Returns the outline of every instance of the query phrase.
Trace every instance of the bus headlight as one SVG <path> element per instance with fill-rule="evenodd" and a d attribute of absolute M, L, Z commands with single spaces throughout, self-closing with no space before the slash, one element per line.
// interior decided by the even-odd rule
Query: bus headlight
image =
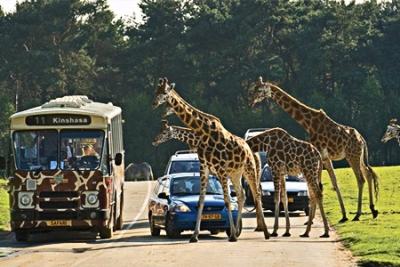
<path fill-rule="evenodd" d="M 18 195 L 18 207 L 21 209 L 30 209 L 34 208 L 33 201 L 33 192 L 19 192 Z"/>
<path fill-rule="evenodd" d="M 99 207 L 98 193 L 100 193 L 97 191 L 86 191 L 81 193 L 84 195 L 85 195 L 85 201 L 84 205 L 81 205 L 85 208 L 95 208 Z"/>
<path fill-rule="evenodd" d="M 91 193 L 87 195 L 87 202 L 91 205 L 97 204 L 96 203 L 98 200 L 97 194 Z"/>
<path fill-rule="evenodd" d="M 173 211 L 178 212 L 189 212 L 191 211 L 189 207 L 186 205 L 182 203 L 179 203 L 174 206 Z"/>
<path fill-rule="evenodd" d="M 307 191 L 299 191 L 297 195 L 300 196 L 307 196 L 308 195 Z"/>

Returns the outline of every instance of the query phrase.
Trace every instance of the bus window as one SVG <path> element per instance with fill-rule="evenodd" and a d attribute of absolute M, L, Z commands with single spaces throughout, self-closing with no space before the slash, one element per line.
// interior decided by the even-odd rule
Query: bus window
<path fill-rule="evenodd" d="M 58 136 L 57 131 L 47 130 L 41 131 L 16 131 L 13 136 L 14 147 L 16 160 L 16 164 L 18 169 L 25 170 L 53 170 L 58 168 L 57 160 Z"/>
<path fill-rule="evenodd" d="M 60 133 L 60 163 L 61 169 L 67 170 L 80 169 L 97 169 L 101 160 L 102 151 L 104 140 L 104 131 L 100 130 L 62 130 Z"/>

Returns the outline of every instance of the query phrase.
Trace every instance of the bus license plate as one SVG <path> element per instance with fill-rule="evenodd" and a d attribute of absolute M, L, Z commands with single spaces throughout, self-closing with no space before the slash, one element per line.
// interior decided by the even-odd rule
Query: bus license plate
<path fill-rule="evenodd" d="M 289 197 L 288 199 L 288 203 L 293 203 L 294 202 L 294 198 L 293 197 Z"/>
<path fill-rule="evenodd" d="M 201 219 L 204 220 L 220 220 L 221 218 L 221 214 L 202 214 L 202 215 Z"/>
<path fill-rule="evenodd" d="M 71 220 L 50 220 L 52 221 L 47 221 L 47 226 L 55 227 L 59 227 L 72 226 L 72 224 Z"/>

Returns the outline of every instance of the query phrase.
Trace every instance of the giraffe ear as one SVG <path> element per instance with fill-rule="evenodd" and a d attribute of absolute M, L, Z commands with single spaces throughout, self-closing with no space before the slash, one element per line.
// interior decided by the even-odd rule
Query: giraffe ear
<path fill-rule="evenodd" d="M 168 122 L 168 121 L 164 119 L 164 120 L 161 121 L 162 127 L 162 129 L 165 129 L 169 127 Z"/>
<path fill-rule="evenodd" d="M 175 89 L 175 83 L 171 83 L 170 85 L 170 89 Z"/>
<path fill-rule="evenodd" d="M 164 89 L 162 90 L 168 91 L 170 90 L 170 86 L 168 84 L 168 80 L 165 76 L 164 78 L 159 78 L 159 80 L 158 87 Z"/>

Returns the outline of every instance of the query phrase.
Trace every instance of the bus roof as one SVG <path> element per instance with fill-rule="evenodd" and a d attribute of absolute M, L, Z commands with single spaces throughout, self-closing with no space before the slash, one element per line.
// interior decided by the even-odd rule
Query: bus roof
<path fill-rule="evenodd" d="M 29 109 L 14 114 L 9 118 L 12 119 L 19 117 L 23 117 L 29 115 L 53 114 L 56 113 L 70 113 L 86 115 L 95 115 L 100 116 L 106 118 L 112 118 L 117 115 L 121 113 L 121 108 L 114 106 L 110 101 L 108 104 L 97 102 L 90 100 L 87 96 L 77 95 L 73 95 L 54 99 L 40 106 Z"/>
<path fill-rule="evenodd" d="M 42 115 L 51 114 L 71 114 L 91 116 L 102 117 L 107 123 L 114 117 L 121 114 L 121 108 L 113 105 L 112 103 L 104 104 L 106 103 L 95 102 L 91 100 L 86 96 L 80 95 L 72 95 L 58 98 L 51 100 L 42 105 L 13 114 L 10 118 L 13 127 L 13 121 L 19 121 L 24 118 L 28 116 Z"/>

